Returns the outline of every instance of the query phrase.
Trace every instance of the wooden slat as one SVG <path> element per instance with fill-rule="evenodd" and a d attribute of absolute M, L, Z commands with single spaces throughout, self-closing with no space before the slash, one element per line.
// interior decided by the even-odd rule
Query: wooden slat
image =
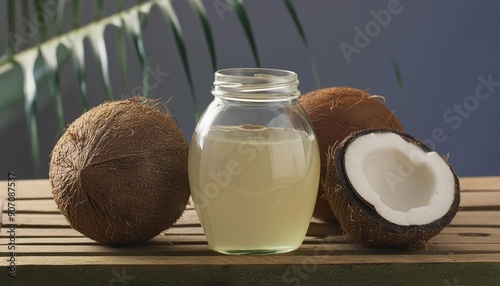
<path fill-rule="evenodd" d="M 55 202 L 52 198 L 48 199 L 43 199 L 15 200 L 16 208 L 16 212 L 29 213 L 59 213 L 58 207 Z M 3 199 L 3 209 L 6 210 L 7 208 L 7 201 Z M 194 208 L 188 206 L 185 210 L 194 210 Z M 0 212 L 1 210 L 1 205 L 0 206 Z M 1 203 L 2 198 L 0 202 Z"/>
<path fill-rule="evenodd" d="M 431 244 L 493 244 L 500 243 L 500 229 L 489 228 L 491 229 L 484 229 L 480 232 L 470 232 L 462 231 L 458 233 L 442 233 L 433 238 L 428 242 Z M 82 235 L 78 236 L 60 237 L 49 236 L 51 237 L 31 237 L 23 238 L 18 235 L 17 244 L 20 245 L 70 245 L 87 244 L 98 245 L 98 243 Z M 171 233 L 167 235 L 160 235 L 149 241 L 153 244 L 163 244 L 167 243 L 178 244 L 206 244 L 206 238 L 204 234 L 193 234 Z M 304 244 L 315 244 L 322 245 L 326 243 L 350 243 L 343 235 L 320 237 L 310 236 L 306 236 L 304 240 Z M 0 242 L 0 246 L 7 244 L 7 240 Z"/>
<path fill-rule="evenodd" d="M 84 236 L 75 236 L 71 237 L 34 237 L 18 239 L 17 245 L 82 245 L 82 244 L 98 246 L 100 244 L 93 240 Z M 160 235 L 148 241 L 148 244 L 160 245 L 163 244 L 207 244 L 206 238 L 204 234 L 195 234 L 191 235 L 179 234 L 171 234 L 167 235 Z M 307 236 L 304 241 L 305 244 L 321 244 L 325 242 L 325 238 L 320 238 Z M 336 236 L 334 237 L 328 237 L 328 242 L 347 243 L 345 236 Z M 0 245 L 7 245 L 7 240 L 0 242 Z M 459 240 L 455 243 L 461 243 Z"/>
<path fill-rule="evenodd" d="M 52 198 L 48 199 L 44 199 L 26 200 L 15 200 L 16 210 L 17 213 L 59 213 L 58 209 L 56 204 Z M 7 201 L 4 201 L 4 210 L 7 203 Z"/>
<path fill-rule="evenodd" d="M 39 228 L 22 226 L 24 227 L 17 227 L 16 235 L 19 237 L 55 237 L 78 236 L 84 236 L 77 231 L 69 227 L 69 226 L 62 228 L 55 228 L 47 227 Z M 342 235 L 342 232 L 339 226 L 321 223 L 312 222 L 309 227 L 307 234 L 310 236 L 324 237 L 334 235 Z M 185 225 L 175 225 L 164 232 L 167 234 L 190 234 L 194 235 L 199 234 L 204 234 L 203 230 L 200 225 L 189 224 L 189 226 Z M 10 235 L 5 232 L 0 232 L 0 237 L 7 237 Z"/>
<path fill-rule="evenodd" d="M 19 226 L 16 230 L 16 236 L 21 239 L 29 237 L 52 237 L 56 238 L 61 237 L 83 237 L 84 235 L 73 229 L 68 227 L 66 228 L 39 228 L 27 227 L 19 228 Z M 190 226 L 188 227 L 172 227 L 165 232 L 168 234 L 175 234 L 198 235 L 204 235 L 203 229 L 199 226 Z M 9 236 L 10 235 L 3 230 L 0 234 L 0 238 Z"/>
<path fill-rule="evenodd" d="M 463 208 L 476 208 L 480 207 L 485 208 L 496 208 L 500 209 L 500 192 L 490 192 L 478 191 L 476 192 L 466 192 L 461 194 L 461 202 L 460 206 Z M 24 200 L 17 200 L 16 203 L 17 212 L 47 213 L 59 213 L 57 206 L 52 198 L 48 199 Z M 4 205 L 3 209 L 6 210 L 7 201 L 5 199 L 2 204 Z M 187 208 L 190 210 L 193 210 L 192 206 Z"/>
<path fill-rule="evenodd" d="M 69 227 L 69 224 L 63 215 L 59 213 L 51 214 L 32 214 L 20 213 L 16 215 L 15 221 L 18 227 L 29 226 L 50 226 Z M 200 224 L 196 214 L 195 210 L 189 210 L 184 212 L 183 216 L 178 220 L 176 224 L 188 225 L 195 224 Z M 2 225 L 8 224 L 8 217 L 4 215 L 2 217 Z"/>
<path fill-rule="evenodd" d="M 80 237 L 84 235 L 75 230 L 71 228 L 32 228 L 28 227 L 26 228 L 22 228 L 18 227 L 16 230 L 16 237 L 22 239 L 26 237 L 66 237 L 71 236 Z M 0 238 L 7 237 L 10 235 L 2 230 L 0 233 Z"/>
<path fill-rule="evenodd" d="M 470 191 L 500 191 L 500 176 L 496 176 L 494 177 L 468 177 L 460 178 L 460 184 L 461 190 L 465 192 Z"/>
<path fill-rule="evenodd" d="M 500 211 L 459 211 L 449 226 L 474 226 L 478 227 L 485 226 L 493 226 L 500 227 Z M 16 223 L 20 226 L 24 227 L 25 226 L 31 227 L 36 226 L 45 226 L 52 227 L 56 226 L 63 227 L 69 227 L 68 223 L 62 214 L 16 214 Z M 195 211 L 189 210 L 184 212 L 183 216 L 177 221 L 176 225 L 199 225 L 199 221 Z M 2 218 L 2 224 L 9 224 L 7 216 L 3 215 Z"/>
<path fill-rule="evenodd" d="M 57 212 L 57 207 L 54 202 L 53 204 L 49 202 L 54 200 L 51 191 L 51 185 L 47 179 L 36 179 L 34 180 L 20 180 L 16 181 L 16 202 L 19 203 L 19 200 L 24 200 L 39 199 L 43 200 L 46 205 L 44 206 L 39 206 L 43 209 L 40 211 L 51 211 L 56 210 Z M 194 204 L 191 198 L 190 198 L 186 207 L 187 210 L 194 210 Z M 0 199 L 7 198 L 7 192 L 0 192 Z M 0 186 L 7 186 L 7 181 L 3 180 L 4 181 L 0 180 Z M 33 204 L 27 203 L 26 206 L 33 206 Z"/>
<path fill-rule="evenodd" d="M 17 186 L 16 199 L 35 198 L 52 198 L 50 183 L 45 179 L 41 179 L 37 180 L 17 180 Z M 463 192 L 474 191 L 500 191 L 500 175 L 495 177 L 466 177 L 460 178 L 461 189 Z M 4 192 L 0 192 L 0 198 L 6 198 L 7 194 Z M 8 183 L 5 181 L 0 181 L 0 186 L 4 186 Z"/>
<path fill-rule="evenodd" d="M 450 226 L 491 226 L 500 227 L 500 211 L 459 211 L 454 218 L 450 224 Z"/>
<path fill-rule="evenodd" d="M 100 246 L 99 243 L 87 237 L 83 236 L 75 237 L 46 237 L 26 238 L 18 239 L 16 243 L 21 248 L 25 245 L 54 245 L 54 247 L 61 245 L 83 245 Z M 162 236 L 160 235 L 147 242 L 150 244 L 154 245 L 171 244 L 206 244 L 206 239 L 204 235 L 174 235 Z M 0 245 L 4 245 L 6 244 L 3 240 Z"/>
<path fill-rule="evenodd" d="M 461 193 L 461 198 L 460 207 L 464 209 L 496 209 L 500 210 L 500 191 L 495 192 L 474 191 L 476 192 L 465 192 Z"/>
<path fill-rule="evenodd" d="M 17 228 L 16 235 L 18 237 L 63 237 L 74 236 L 78 237 L 83 235 L 77 231 L 69 227 L 63 228 L 41 228 L 27 227 Z M 307 232 L 309 236 L 324 237 L 334 235 L 342 235 L 341 229 L 337 226 L 320 223 L 316 223 L 312 222 Z M 163 232 L 166 234 L 178 234 L 201 235 L 205 234 L 200 226 L 189 225 L 191 226 L 182 226 L 174 226 Z M 10 235 L 5 232 L 0 232 L 0 237 L 7 237 Z"/>
<path fill-rule="evenodd" d="M 30 198 L 28 199 L 39 198 L 52 198 L 51 187 L 49 181 L 46 179 L 39 179 L 35 180 L 16 180 L 16 194 L 15 199 L 23 199 Z M 5 192 L 0 192 L 0 198 L 7 198 L 7 193 Z M 7 186 L 7 181 L 0 181 L 0 186 Z"/>
<path fill-rule="evenodd" d="M 62 237 L 83 237 L 83 235 L 77 231 L 71 228 L 17 228 L 16 232 L 16 236 L 22 239 L 26 238 L 51 237 L 57 238 Z M 472 237 L 477 236 L 488 236 L 496 238 L 500 241 L 500 228 L 463 227 L 448 227 L 442 230 L 440 235 L 449 234 Z M 203 235 L 203 229 L 199 226 L 191 226 L 189 227 L 172 227 L 166 231 L 166 236 L 171 234 L 176 235 L 180 234 L 189 235 Z M 316 237 L 323 238 L 334 235 L 342 235 L 340 229 L 334 228 L 330 229 L 330 226 L 320 226 L 323 228 L 329 228 L 325 231 L 316 229 L 310 227 L 308 234 L 309 237 Z M 0 232 L 0 237 L 7 237 L 10 235 L 5 232 Z M 318 223 L 312 223 L 312 226 L 316 225 Z"/>
<path fill-rule="evenodd" d="M 479 231 L 473 228 L 461 228 L 461 232 L 452 233 L 448 231 L 455 229 L 453 228 L 446 228 L 446 231 L 443 230 L 441 233 L 434 237 L 429 240 L 429 243 L 434 244 L 450 244 L 454 243 L 459 244 L 463 243 L 468 244 L 479 244 L 500 243 L 500 229 L 490 228 L 483 228 Z"/>

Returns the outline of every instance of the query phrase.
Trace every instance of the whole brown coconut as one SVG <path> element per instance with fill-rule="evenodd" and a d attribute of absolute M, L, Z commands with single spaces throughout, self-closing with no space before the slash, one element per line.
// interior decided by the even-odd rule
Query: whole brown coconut
<path fill-rule="evenodd" d="M 328 149 L 348 136 L 352 132 L 368 129 L 386 129 L 398 131 L 403 131 L 403 128 L 391 110 L 378 100 L 378 96 L 373 96 L 361 90 L 348 87 L 331 87 L 310 92 L 300 97 L 299 101 L 309 116 L 315 130 L 319 146 L 321 166 L 321 173 L 320 177 L 322 182 L 325 181 Z M 327 201 L 323 199 L 324 191 L 320 183 L 318 194 L 313 216 L 319 219 L 334 222 L 338 221 L 337 220 Z"/>
<path fill-rule="evenodd" d="M 171 226 L 179 218 L 186 206 L 189 197 L 188 168 L 187 170 L 188 145 L 179 129 L 173 121 L 170 115 L 159 110 L 155 102 L 138 97 L 131 99 L 104 103 L 86 112 L 69 126 L 52 151 L 49 172 L 49 177 L 55 202 L 73 228 L 92 239 L 104 244 L 127 244 L 141 242 L 152 238 Z"/>

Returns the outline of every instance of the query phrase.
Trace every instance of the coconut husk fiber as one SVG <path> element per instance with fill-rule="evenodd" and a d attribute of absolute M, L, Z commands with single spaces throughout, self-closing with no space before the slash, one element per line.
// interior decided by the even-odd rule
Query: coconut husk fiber
<path fill-rule="evenodd" d="M 385 133 L 394 131 L 375 129 L 354 132 L 329 150 L 327 172 L 323 185 L 325 192 L 325 197 L 338 219 L 344 233 L 351 241 L 362 243 L 370 247 L 415 250 L 424 248 L 428 240 L 440 233 L 454 218 L 458 210 L 460 202 L 460 187 L 458 178 L 448 163 L 448 166 L 454 178 L 454 198 L 446 213 L 441 217 L 429 223 L 420 225 L 399 225 L 389 221 L 377 213 L 374 207 L 361 198 L 352 187 L 344 167 L 346 151 L 350 143 L 360 136 L 371 133 Z M 425 152 L 432 152 L 429 148 L 409 134 L 393 132 L 405 140 L 419 147 Z"/>
<path fill-rule="evenodd" d="M 305 94 L 299 98 L 301 104 L 310 118 L 316 134 L 319 146 L 321 166 L 321 181 L 325 181 L 327 161 L 327 154 L 330 147 L 341 141 L 353 132 L 368 129 L 386 129 L 398 131 L 404 131 L 402 126 L 392 112 L 379 100 L 380 96 L 374 96 L 358 89 L 347 87 L 332 87 L 312 91 Z M 319 219 L 334 222 L 337 220 L 329 204 L 323 197 L 325 193 L 320 183 L 318 194 L 313 216 Z"/>
<path fill-rule="evenodd" d="M 51 154 L 49 177 L 55 202 L 72 227 L 92 239 L 104 244 L 127 244 L 141 242 L 152 238 L 175 223 L 185 208 L 190 194 L 187 169 L 188 145 L 181 132 L 166 109 L 161 112 L 161 107 L 156 102 L 139 97 L 129 99 L 104 103 L 86 112 L 72 123 L 58 141 Z"/>

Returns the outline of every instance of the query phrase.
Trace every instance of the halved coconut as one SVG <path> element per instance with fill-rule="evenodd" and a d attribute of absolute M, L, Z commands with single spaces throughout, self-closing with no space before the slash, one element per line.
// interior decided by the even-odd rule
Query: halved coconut
<path fill-rule="evenodd" d="M 324 184 L 326 198 L 348 237 L 354 241 L 377 247 L 417 249 L 422 248 L 429 239 L 439 233 L 454 217 L 458 209 L 460 199 L 458 178 L 445 160 L 426 146 L 408 134 L 386 130 L 379 129 L 354 132 L 338 145 L 330 150 L 328 157 L 327 175 Z"/>

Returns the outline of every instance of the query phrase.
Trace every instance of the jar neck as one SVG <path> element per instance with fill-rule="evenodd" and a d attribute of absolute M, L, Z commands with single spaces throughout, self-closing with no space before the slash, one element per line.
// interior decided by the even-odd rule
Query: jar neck
<path fill-rule="evenodd" d="M 223 100 L 230 100 L 246 102 L 271 102 L 294 101 L 300 96 L 300 92 L 297 88 L 299 82 L 295 73 L 289 71 L 273 69 L 255 68 L 236 68 L 220 70 L 215 73 L 215 79 L 212 90 L 213 95 Z"/>

